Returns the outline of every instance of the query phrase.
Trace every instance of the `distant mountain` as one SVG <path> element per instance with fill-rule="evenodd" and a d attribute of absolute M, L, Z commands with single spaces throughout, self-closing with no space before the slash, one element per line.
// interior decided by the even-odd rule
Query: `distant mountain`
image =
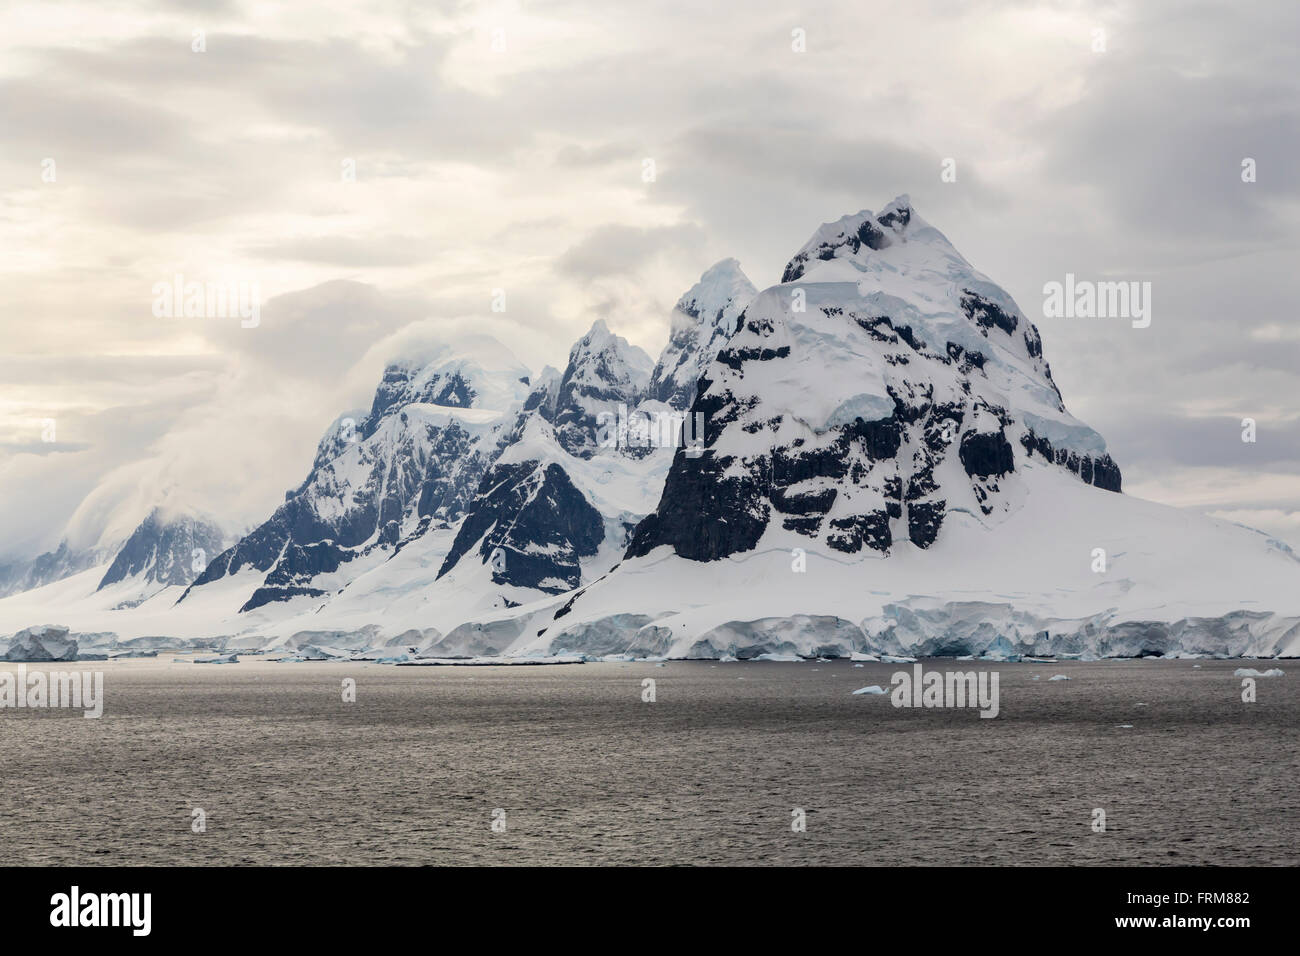
<path fill-rule="evenodd" d="M 54 551 L 47 552 L 28 560 L 16 560 L 0 563 L 0 597 L 19 593 L 48 585 L 84 571 L 103 563 L 112 553 L 103 548 L 73 549 L 64 539 Z"/>
<path fill-rule="evenodd" d="M 321 440 L 309 475 L 271 518 L 217 557 L 187 592 L 185 600 L 219 582 L 240 579 L 240 613 L 307 598 L 326 619 L 336 604 L 350 608 L 362 595 L 385 590 L 384 579 L 402 576 L 390 589 L 418 587 L 407 562 L 387 564 L 408 546 L 438 565 L 424 586 L 495 595 L 498 607 L 568 590 L 611 566 L 626 547 L 629 533 L 655 501 L 680 435 L 681 418 L 694 393 L 693 371 L 716 355 L 753 288 L 732 259 L 715 265 L 681 300 L 672 320 L 673 334 L 658 365 L 599 320 L 573 346 L 563 372 L 547 367 L 535 379 L 498 344 L 480 339 L 470 351 L 451 348 L 390 363 L 367 411 L 340 416 Z M 654 388 L 672 399 L 669 403 L 651 397 L 652 372 L 658 376 Z"/>
<path fill-rule="evenodd" d="M 210 559 L 220 553 L 225 547 L 225 536 L 214 521 L 194 515 L 168 515 L 163 509 L 155 508 L 134 531 L 119 551 L 100 581 L 97 591 L 128 580 L 163 586 L 188 585 L 205 569 Z"/>
<path fill-rule="evenodd" d="M 181 599 L 188 599 L 195 590 L 243 572 L 249 581 L 249 592 L 239 609 L 245 611 L 302 596 L 318 598 L 341 588 L 349 579 L 431 529 L 457 521 L 473 498 L 481 478 L 507 438 L 508 428 L 529 390 L 528 370 L 496 341 L 479 337 L 453 347 L 438 348 L 432 355 L 400 360 L 386 367 L 368 413 L 360 417 L 341 416 L 322 438 L 310 473 L 268 520 L 214 559 Z"/>

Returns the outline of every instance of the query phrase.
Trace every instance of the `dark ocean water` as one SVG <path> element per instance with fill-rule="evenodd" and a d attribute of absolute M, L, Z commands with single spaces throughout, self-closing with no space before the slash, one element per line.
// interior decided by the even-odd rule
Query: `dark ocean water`
<path fill-rule="evenodd" d="M 939 670 L 997 670 L 1002 713 L 990 721 L 973 710 L 893 708 L 888 697 L 850 695 L 908 665 L 831 663 L 637 663 L 520 667 L 399 668 L 370 664 L 278 664 L 198 665 L 160 660 L 71 665 L 105 671 L 105 715 L 94 721 L 69 712 L 0 710 L 0 853 L 15 864 L 1293 864 L 1300 860 L 1300 662 L 1279 662 L 1287 676 L 1258 680 L 1259 702 L 1244 705 L 1233 669 L 1274 663 L 1163 661 L 993 665 L 948 661 L 924 662 Z M 357 680 L 357 703 L 342 702 L 341 680 Z M 1092 833 L 1093 808 L 1106 810 L 1107 833 Z M 654 678 L 657 701 L 643 703 L 641 680 Z M 806 811 L 806 833 L 790 829 L 794 808 Z M 206 812 L 206 833 L 190 830 L 195 807 Z M 496 808 L 505 809 L 505 833 L 490 828 Z"/>

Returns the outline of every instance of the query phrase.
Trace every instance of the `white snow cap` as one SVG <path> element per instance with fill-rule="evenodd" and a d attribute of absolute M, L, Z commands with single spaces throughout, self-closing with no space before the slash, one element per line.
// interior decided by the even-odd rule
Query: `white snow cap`
<path fill-rule="evenodd" d="M 606 355 L 612 369 L 621 369 L 626 371 L 629 380 L 643 386 L 648 379 L 654 363 L 646 352 L 610 330 L 604 319 L 596 319 L 590 329 L 570 350 L 570 371 L 582 365 L 585 358 L 602 354 Z"/>
<path fill-rule="evenodd" d="M 736 258 L 726 258 L 716 263 L 703 273 L 699 281 L 680 297 L 675 307 L 672 321 L 675 332 L 679 324 L 693 327 L 697 323 L 713 323 L 719 310 L 727 310 L 733 313 L 732 318 L 757 294 L 757 290 L 742 270 Z"/>
<path fill-rule="evenodd" d="M 737 326 L 737 319 L 757 293 L 735 258 L 728 258 L 715 263 L 678 301 L 670 318 L 670 335 L 651 376 L 649 394 L 652 398 L 680 407 L 687 407 L 694 396 L 697 382 Z"/>
<path fill-rule="evenodd" d="M 816 420 L 834 425 L 846 416 L 888 411 L 894 403 L 886 385 L 899 374 L 878 362 L 879 348 L 842 313 L 851 313 L 867 321 L 882 315 L 938 355 L 978 354 L 982 372 L 971 379 L 991 404 L 1008 410 L 1023 426 L 1060 449 L 1096 456 L 1105 454 L 1106 444 L 1099 434 L 1067 412 L 1042 353 L 1040 335 L 1009 294 L 966 261 L 943 234 L 918 215 L 906 193 L 892 200 L 877 214 L 865 209 L 820 226 L 787 264 L 782 283 L 760 293 L 748 310 L 750 318 L 780 323 L 795 350 L 807 353 L 811 345 L 828 364 L 818 380 L 820 405 Z M 949 370 L 933 362 L 927 367 L 939 394 L 955 394 Z M 771 401 L 776 383 L 755 383 L 751 389 Z M 798 395 L 796 404 L 809 414 L 807 397 Z M 797 293 L 804 301 L 797 307 L 792 300 Z"/>

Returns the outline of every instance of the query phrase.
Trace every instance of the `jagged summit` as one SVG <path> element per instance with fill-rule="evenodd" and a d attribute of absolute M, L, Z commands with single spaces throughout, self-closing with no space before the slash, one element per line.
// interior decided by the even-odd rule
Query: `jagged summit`
<path fill-rule="evenodd" d="M 698 282 L 679 299 L 670 318 L 670 338 L 651 375 L 648 396 L 676 407 L 687 408 L 694 399 L 696 387 L 701 374 L 736 328 L 736 321 L 757 291 L 741 269 L 737 259 L 729 258 L 720 261 L 705 271 Z"/>
<path fill-rule="evenodd" d="M 646 377 L 647 358 L 599 320 L 573 348 L 564 373 L 543 372 L 511 440 L 482 481 L 480 491 L 439 570 L 439 579 L 499 588 L 503 600 L 518 601 L 571 590 L 612 565 L 626 546 L 629 532 L 653 505 L 672 457 L 673 449 L 638 440 L 653 430 L 661 441 L 663 428 L 636 428 L 631 422 L 661 421 L 660 415 L 683 412 L 694 398 L 699 369 L 710 364 L 754 290 L 733 258 L 714 265 L 680 300 L 672 318 L 673 335 L 650 376 Z"/>
<path fill-rule="evenodd" d="M 620 404 L 634 408 L 644 395 L 653 365 L 647 353 L 611 331 L 603 319 L 596 319 L 588 333 L 578 340 L 570 351 L 569 360 L 557 390 L 552 421 L 557 438 L 566 451 L 579 457 L 590 458 L 597 446 L 598 414 L 615 409 Z"/>
<path fill-rule="evenodd" d="M 208 562 L 225 548 L 225 537 L 214 520 L 195 513 L 156 506 L 138 526 L 122 547 L 100 581 L 97 591 L 132 578 L 142 584 L 175 585 L 189 585 L 206 567 Z"/>
<path fill-rule="evenodd" d="M 500 342 L 489 336 L 465 336 L 453 343 L 428 346 L 389 361 L 374 396 L 368 416 L 358 422 L 363 438 L 371 435 L 390 411 L 417 403 L 456 408 L 472 408 L 503 412 L 519 399 L 529 380 L 529 370 Z"/>
<path fill-rule="evenodd" d="M 903 194 L 886 205 L 878 217 L 869 210 L 846 215 L 835 221 L 822 224 L 785 267 L 782 283 L 796 281 L 805 275 L 808 263 L 836 258 L 857 258 L 862 250 L 878 251 L 912 235 L 921 235 L 929 226 L 913 214 L 909 196 Z M 935 230 L 928 237 L 946 240 Z"/>

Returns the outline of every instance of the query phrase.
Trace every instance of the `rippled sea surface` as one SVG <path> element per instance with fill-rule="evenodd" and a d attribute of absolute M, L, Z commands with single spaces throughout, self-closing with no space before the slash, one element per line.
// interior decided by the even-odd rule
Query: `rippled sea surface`
<path fill-rule="evenodd" d="M 997 670 L 1002 713 L 991 721 L 970 710 L 894 709 L 888 697 L 850 694 L 909 666 L 871 663 L 694 663 L 421 668 L 339 663 L 202 665 L 162 659 L 57 666 L 104 671 L 106 706 L 99 721 L 68 712 L 0 710 L 0 853 L 16 864 L 1204 864 L 1297 864 L 1300 856 L 1300 663 L 1280 662 L 1287 676 L 1258 679 L 1258 703 L 1244 704 L 1234 668 L 1272 663 L 1165 661 L 978 665 L 948 660 L 923 662 L 938 670 Z M 342 702 L 343 678 L 357 681 L 356 703 Z M 1106 833 L 1092 833 L 1094 807 L 1106 811 Z M 191 832 L 193 808 L 206 813 L 206 833 Z M 806 811 L 806 833 L 790 828 L 796 807 Z M 646 677 L 655 679 L 655 703 L 641 700 Z M 505 833 L 490 827 L 496 809 L 505 810 Z"/>

